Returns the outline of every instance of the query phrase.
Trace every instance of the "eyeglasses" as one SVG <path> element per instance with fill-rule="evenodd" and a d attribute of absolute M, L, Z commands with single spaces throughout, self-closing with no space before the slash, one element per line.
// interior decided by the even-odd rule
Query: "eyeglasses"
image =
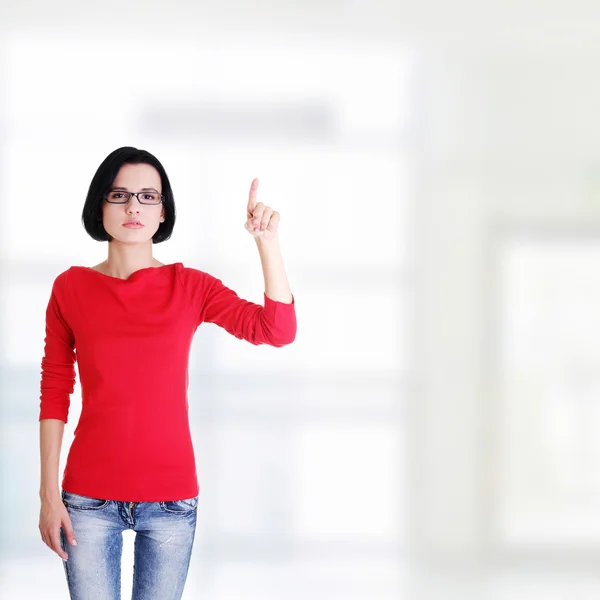
<path fill-rule="evenodd" d="M 123 191 L 110 191 L 104 196 L 108 203 L 127 204 L 131 199 L 135 195 L 141 204 L 156 205 L 164 201 L 164 196 L 156 192 L 140 192 L 136 193 Z"/>

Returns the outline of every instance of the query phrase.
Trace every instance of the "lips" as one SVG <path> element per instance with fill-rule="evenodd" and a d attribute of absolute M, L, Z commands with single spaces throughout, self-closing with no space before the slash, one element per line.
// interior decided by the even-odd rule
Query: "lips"
<path fill-rule="evenodd" d="M 139 226 L 139 227 L 143 226 L 142 223 L 136 220 L 130 220 L 132 221 L 128 221 L 123 224 L 125 226 Z"/>

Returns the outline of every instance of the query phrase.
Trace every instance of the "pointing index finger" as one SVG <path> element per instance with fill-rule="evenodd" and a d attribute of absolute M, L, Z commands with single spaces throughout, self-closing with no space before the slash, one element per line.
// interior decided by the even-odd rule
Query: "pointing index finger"
<path fill-rule="evenodd" d="M 252 216 L 255 207 L 257 202 L 256 200 L 257 194 L 258 182 L 258 178 L 254 178 L 252 182 L 249 194 L 249 199 L 247 207 L 248 216 Z"/>

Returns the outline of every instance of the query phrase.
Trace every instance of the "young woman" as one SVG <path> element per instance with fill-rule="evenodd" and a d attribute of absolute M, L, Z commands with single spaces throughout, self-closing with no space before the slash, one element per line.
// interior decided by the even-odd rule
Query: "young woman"
<path fill-rule="evenodd" d="M 265 278 L 264 306 L 243 299 L 214 276 L 181 263 L 163 264 L 153 257 L 153 246 L 170 238 L 175 222 L 175 203 L 170 183 L 162 164 L 149 152 L 126 146 L 112 152 L 99 167 L 88 190 L 82 217 L 85 229 L 95 241 L 108 241 L 108 257 L 95 267 L 73 266 L 55 277 L 46 312 L 45 352 L 41 365 L 40 401 L 41 505 L 39 527 L 43 541 L 62 558 L 71 599 L 119 599 L 123 530 L 135 530 L 133 600 L 173 600 L 181 598 L 188 570 L 195 533 L 199 490 L 188 417 L 188 359 L 193 336 L 201 322 L 214 323 L 241 340 L 278 347 L 294 342 L 296 331 L 295 303 L 286 276 L 278 242 L 279 213 L 257 201 L 257 178 L 251 184 L 244 226 L 256 241 Z M 59 489 L 58 468 L 63 434 L 75 381 L 75 361 L 78 365 L 82 396 L 82 408 Z"/>

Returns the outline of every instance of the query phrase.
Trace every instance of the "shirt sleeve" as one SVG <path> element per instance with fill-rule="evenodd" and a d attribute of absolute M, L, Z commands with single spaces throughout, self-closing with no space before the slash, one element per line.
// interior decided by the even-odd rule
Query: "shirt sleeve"
<path fill-rule="evenodd" d="M 40 403 L 39 421 L 50 418 L 59 419 L 67 423 L 70 400 L 70 394 L 74 392 L 75 378 L 75 341 L 73 333 L 64 317 L 65 284 L 68 273 L 64 272 L 55 279 L 46 311 L 45 344 L 44 355 L 41 362 Z"/>
<path fill-rule="evenodd" d="M 278 347 L 292 343 L 295 339 L 297 327 L 294 295 L 290 304 L 274 300 L 263 293 L 264 306 L 239 297 L 235 291 L 228 287 L 218 278 L 197 269 L 184 267 L 182 274 L 184 283 L 191 301 L 198 325 L 203 322 L 214 323 L 239 339 L 245 340 L 255 345 L 265 344 Z"/>

